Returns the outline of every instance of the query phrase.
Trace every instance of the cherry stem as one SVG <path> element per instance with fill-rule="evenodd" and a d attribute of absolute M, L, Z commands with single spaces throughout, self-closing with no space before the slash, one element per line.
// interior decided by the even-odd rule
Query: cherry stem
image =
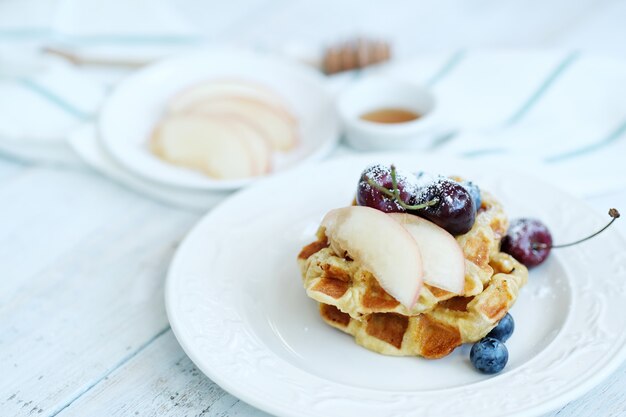
<path fill-rule="evenodd" d="M 393 191 L 395 198 L 399 201 L 401 200 L 397 180 L 396 170 L 395 165 L 391 164 L 391 175 Z"/>
<path fill-rule="evenodd" d="M 406 210 L 418 210 L 435 205 L 439 202 L 439 198 L 435 198 L 431 200 L 421 204 L 415 205 L 410 205 L 402 200 L 398 186 L 395 166 L 391 164 L 391 174 L 392 184 L 393 190 L 390 190 L 383 186 L 377 183 L 366 174 L 365 178 L 368 184 L 385 195 L 396 201 L 400 206 Z"/>
<path fill-rule="evenodd" d="M 601 233 L 612 225 L 615 220 L 621 216 L 618 210 L 614 208 L 611 208 L 608 213 L 611 218 L 610 222 L 601 229 L 591 235 L 576 241 L 570 243 L 558 245 L 554 245 L 550 246 L 544 243 L 533 243 L 532 247 L 535 249 L 558 248 L 562 248 L 572 246 L 581 243 L 594 237 Z"/>

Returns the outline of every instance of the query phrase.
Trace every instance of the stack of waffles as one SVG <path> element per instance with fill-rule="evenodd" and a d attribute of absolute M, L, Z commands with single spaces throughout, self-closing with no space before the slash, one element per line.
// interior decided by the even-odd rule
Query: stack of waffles
<path fill-rule="evenodd" d="M 527 282 L 528 270 L 509 255 L 500 251 L 500 242 L 508 227 L 508 219 L 501 205 L 489 193 L 482 191 L 482 204 L 477 214 L 475 223 L 470 231 L 456 238 L 465 256 L 465 287 L 463 293 L 459 295 L 424 284 L 415 306 L 407 308 L 392 297 L 379 285 L 375 277 L 347 255 L 334 253 L 327 241 L 323 229 L 318 230 L 318 239 L 302 249 L 297 257 L 307 295 L 319 303 L 320 316 L 327 324 L 353 336 L 357 344 L 381 354 L 401 356 L 421 356 L 427 358 L 440 358 L 446 356 L 461 344 L 475 342 L 482 338 L 492 329 L 514 304 L 520 289 Z"/>

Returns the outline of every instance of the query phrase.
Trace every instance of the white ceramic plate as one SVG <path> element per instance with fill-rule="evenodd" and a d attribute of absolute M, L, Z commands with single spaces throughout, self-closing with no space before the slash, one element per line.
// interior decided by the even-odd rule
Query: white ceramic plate
<path fill-rule="evenodd" d="M 161 115 L 166 102 L 178 92 L 194 84 L 211 79 L 232 79 L 252 81 L 268 87 L 282 97 L 299 121 L 300 141 L 298 148 L 275 158 L 273 172 L 284 170 L 306 161 L 315 160 L 325 156 L 335 145 L 339 137 L 339 125 L 332 99 L 325 87 L 323 76 L 312 69 L 299 64 L 248 51 L 231 49 L 209 49 L 166 60 L 139 71 L 120 83 L 105 103 L 99 121 L 99 134 L 105 148 L 118 162 L 136 174 L 148 179 L 171 186 L 204 189 L 233 189 L 241 187 L 254 179 L 230 180 L 214 180 L 198 172 L 166 163 L 152 154 L 148 147 L 150 133 Z"/>
<path fill-rule="evenodd" d="M 302 246 L 312 240 L 320 219 L 328 210 L 350 203 L 361 170 L 370 162 L 394 163 L 403 168 L 461 175 L 470 178 L 500 199 L 511 217 L 536 216 L 549 225 L 557 242 L 565 242 L 591 232 L 607 221 L 582 202 L 535 179 L 502 171 L 488 173 L 483 167 L 449 159 L 393 154 L 378 154 L 332 161 L 301 169 L 266 181 L 243 191 L 218 206 L 201 221 L 181 245 L 170 268 L 166 290 L 166 304 L 170 323 L 183 349 L 202 371 L 232 394 L 261 409 L 280 416 L 366 417 L 431 416 L 536 416 L 562 405 L 593 387 L 617 367 L 626 357 L 626 302 L 626 241 L 613 229 L 582 245 L 555 251 L 545 263 L 531 271 L 529 279 L 512 311 L 517 329 L 507 344 L 511 358 L 505 370 L 497 376 L 486 376 L 475 371 L 469 361 L 469 346 L 462 346 L 441 361 L 378 355 L 354 344 L 353 338 L 325 325 L 319 317 L 316 303 L 305 296 L 295 259 Z"/>

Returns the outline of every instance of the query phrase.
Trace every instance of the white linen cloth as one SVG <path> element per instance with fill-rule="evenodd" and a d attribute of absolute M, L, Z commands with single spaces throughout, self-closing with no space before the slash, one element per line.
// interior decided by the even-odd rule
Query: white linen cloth
<path fill-rule="evenodd" d="M 443 137 L 429 150 L 474 159 L 486 165 L 492 163 L 507 164 L 528 170 L 582 197 L 596 194 L 626 186 L 626 165 L 620 162 L 626 155 L 626 61 L 568 51 L 459 50 L 425 55 L 389 64 L 376 70 L 330 77 L 329 82 L 338 90 L 355 78 L 375 72 L 429 86 L 435 94 L 440 117 L 453 128 L 453 134 Z M 24 8 L 24 0 L 0 3 L 0 151 L 29 160 L 67 164 L 86 164 L 117 181 L 149 196 L 173 204 L 196 210 L 209 208 L 223 198 L 225 194 L 174 189 L 138 178 L 103 152 L 95 135 L 98 110 L 112 85 L 131 69 L 77 66 L 38 52 L 42 46 L 60 46 L 90 58 L 127 59 L 147 62 L 206 43 L 207 39 L 164 1 L 141 1 L 137 2 L 61 1 L 51 10 L 30 16 L 27 22 L 15 10 Z"/>

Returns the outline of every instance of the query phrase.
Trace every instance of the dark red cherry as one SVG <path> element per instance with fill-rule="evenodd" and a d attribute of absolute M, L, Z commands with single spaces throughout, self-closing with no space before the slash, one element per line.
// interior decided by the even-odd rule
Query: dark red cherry
<path fill-rule="evenodd" d="M 530 218 L 520 218 L 512 221 L 509 227 L 507 234 L 502 240 L 501 247 L 502 251 L 511 255 L 520 262 L 528 267 L 539 265 L 547 258 L 550 253 L 552 246 L 552 237 L 550 232 L 546 226 L 539 220 Z"/>
<path fill-rule="evenodd" d="M 413 205 L 417 205 L 435 201 L 435 203 L 417 210 L 410 210 L 409 212 L 431 221 L 446 230 L 453 235 L 460 235 L 468 232 L 474 224 L 476 215 L 476 211 L 475 202 L 470 193 L 464 186 L 453 180 L 443 177 L 439 177 L 432 182 L 419 189 L 411 203 Z"/>
<path fill-rule="evenodd" d="M 522 218 L 513 220 L 510 225 L 507 234 L 503 239 L 501 245 L 501 250 L 506 253 L 510 254 L 520 262 L 529 267 L 538 265 L 544 261 L 550 253 L 551 249 L 563 248 L 576 245 L 586 241 L 598 235 L 611 226 L 620 216 L 619 210 L 612 208 L 608 212 L 611 219 L 606 225 L 597 231 L 590 235 L 575 241 L 564 244 L 554 245 L 552 242 L 552 237 L 547 227 L 537 219 Z"/>
<path fill-rule="evenodd" d="M 366 206 L 377 209 L 386 213 L 399 212 L 404 212 L 407 210 L 401 206 L 395 198 L 390 196 L 380 189 L 380 186 L 387 190 L 393 190 L 393 185 L 391 173 L 391 167 L 382 165 L 373 165 L 366 168 L 362 173 L 358 183 L 356 197 L 357 204 L 361 206 Z M 396 170 L 397 187 L 399 191 L 399 195 L 403 202 L 407 202 L 411 200 L 414 194 L 415 187 L 409 176 L 401 172 Z M 369 181 L 372 181 L 379 186 L 378 188 L 371 185 Z"/>

